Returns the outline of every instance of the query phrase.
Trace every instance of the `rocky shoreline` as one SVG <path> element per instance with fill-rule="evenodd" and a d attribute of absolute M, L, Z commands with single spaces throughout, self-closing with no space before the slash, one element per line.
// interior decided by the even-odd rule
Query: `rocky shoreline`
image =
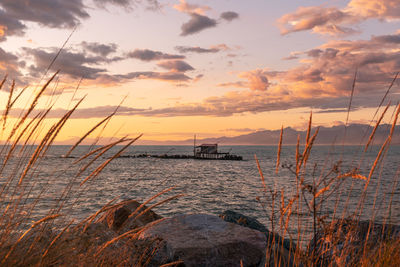
<path fill-rule="evenodd" d="M 392 225 L 371 224 L 365 221 L 357 222 L 350 220 L 332 223 L 329 228 L 318 231 L 308 247 L 307 251 L 302 251 L 293 243 L 271 232 L 255 219 L 233 211 L 226 211 L 218 216 L 206 214 L 183 214 L 168 218 L 163 218 L 145 206 L 133 200 L 127 200 L 102 213 L 97 219 L 93 218 L 76 226 L 55 231 L 46 226 L 33 229 L 19 241 L 12 241 L 0 251 L 2 259 L 7 251 L 20 255 L 36 253 L 37 257 L 33 257 L 35 265 L 53 266 L 57 265 L 72 266 L 77 256 L 90 254 L 95 256 L 87 259 L 86 266 L 106 265 L 141 266 L 309 266 L 311 257 L 304 259 L 298 255 L 312 255 L 312 262 L 318 266 L 355 265 L 366 246 L 371 252 L 384 240 L 400 240 L 400 227 Z M 27 261 L 26 266 L 32 265 Z"/>

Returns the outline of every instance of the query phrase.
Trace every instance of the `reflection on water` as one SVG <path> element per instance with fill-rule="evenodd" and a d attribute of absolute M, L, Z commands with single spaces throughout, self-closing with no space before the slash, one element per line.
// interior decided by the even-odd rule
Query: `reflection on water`
<path fill-rule="evenodd" d="M 117 158 L 97 177 L 80 188 L 79 184 L 93 168 L 84 172 L 79 178 L 75 175 L 84 163 L 72 164 L 78 158 L 61 158 L 69 147 L 55 146 L 41 162 L 39 168 L 35 170 L 35 182 L 31 184 L 32 189 L 30 201 L 35 201 L 41 191 L 41 196 L 34 214 L 42 215 L 52 208 L 69 183 L 73 185 L 68 191 L 70 198 L 69 203 L 62 212 L 80 219 L 87 217 L 115 197 L 136 199 L 142 201 L 169 187 L 176 188 L 159 199 L 182 193 L 183 197 L 155 208 L 156 212 L 164 216 L 169 216 L 181 213 L 201 213 L 218 214 L 228 209 L 234 210 L 256 218 L 269 225 L 268 217 L 269 209 L 264 210 L 257 200 L 258 196 L 263 200 L 263 188 L 254 158 L 255 153 L 260 162 L 268 191 L 275 188 L 284 191 L 286 201 L 296 193 L 296 179 L 288 168 L 281 169 L 277 176 L 275 172 L 276 146 L 243 146 L 221 147 L 222 152 L 232 149 L 231 153 L 243 156 L 244 161 L 223 161 L 180 159 L 134 158 Z M 392 201 L 391 222 L 400 224 L 400 197 L 398 188 L 392 188 L 398 166 L 400 147 L 392 146 L 385 158 L 384 168 L 377 170 L 371 181 L 368 195 L 364 207 L 364 219 L 373 215 L 374 195 L 378 196 L 375 204 L 377 212 L 374 216 L 382 222 L 388 213 L 387 205 L 390 198 L 390 192 L 394 192 Z M 362 174 L 367 175 L 380 147 L 374 147 L 367 154 L 359 153 L 361 147 L 338 147 L 334 149 L 328 146 L 315 146 L 308 164 L 311 172 L 316 163 L 315 174 L 316 179 L 328 171 L 337 161 L 342 160 L 342 172 L 348 171 L 358 165 Z M 326 214 L 332 214 L 337 203 L 337 214 L 341 214 L 348 196 L 348 212 L 354 211 L 359 200 L 365 182 L 361 180 L 356 181 L 348 179 L 342 185 L 340 202 L 335 202 L 338 195 L 334 194 L 330 200 L 325 203 L 321 211 Z M 170 154 L 191 154 L 193 148 L 189 146 L 137 146 L 129 149 L 124 155 L 147 154 L 162 154 L 170 151 Z M 282 147 L 281 162 L 289 166 L 295 162 L 295 147 L 291 146 Z M 3 173 L 2 184 L 13 172 L 11 165 L 20 163 L 20 158 L 13 158 L 9 168 Z M 75 157 L 88 151 L 89 147 L 81 146 L 74 153 Z M 303 206 L 303 214 L 306 221 L 310 219 Z M 306 182 L 312 183 L 310 175 L 305 175 Z M 103 161 L 109 156 L 105 155 L 101 160 Z M 382 177 L 379 184 L 378 177 Z M 102 162 L 98 161 L 96 166 Z"/>

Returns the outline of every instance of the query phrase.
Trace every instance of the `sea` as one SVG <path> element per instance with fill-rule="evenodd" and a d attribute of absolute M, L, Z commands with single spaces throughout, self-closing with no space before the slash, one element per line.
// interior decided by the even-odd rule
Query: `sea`
<path fill-rule="evenodd" d="M 128 199 L 135 199 L 142 203 L 154 197 L 147 206 L 156 205 L 153 210 L 162 216 L 168 217 L 180 214 L 199 213 L 218 215 L 227 210 L 232 210 L 256 219 L 271 229 L 273 220 L 276 228 L 279 224 L 281 211 L 286 208 L 286 212 L 282 219 L 286 220 L 290 212 L 289 229 L 273 229 L 296 240 L 300 220 L 305 241 L 311 232 L 312 218 L 316 215 L 328 221 L 333 218 L 347 217 L 356 214 L 366 220 L 371 219 L 384 223 L 400 224 L 400 199 L 399 170 L 400 146 L 392 146 L 382 152 L 370 180 L 364 198 L 363 191 L 367 181 L 362 176 L 368 177 L 380 150 L 381 146 L 372 146 L 365 152 L 362 146 L 313 146 L 305 168 L 296 179 L 296 146 L 281 146 L 279 167 L 277 172 L 277 146 L 219 146 L 219 152 L 226 152 L 244 157 L 242 161 L 181 159 L 167 159 L 148 157 L 134 157 L 138 155 L 193 155 L 193 146 L 137 146 L 133 145 L 125 150 L 121 157 L 112 158 L 122 147 L 116 147 L 95 159 L 92 154 L 83 159 L 81 157 L 98 148 L 94 146 L 78 146 L 69 157 L 64 157 L 71 146 L 54 146 L 47 151 L 45 155 L 40 157 L 24 178 L 26 203 L 35 203 L 32 213 L 33 220 L 46 216 L 51 209 L 62 206 L 57 212 L 64 215 L 64 222 L 71 220 L 80 221 L 93 214 L 111 201 L 117 202 Z M 2 188 L 12 176 L 19 178 L 36 147 L 25 148 L 7 161 L 7 168 L 2 171 L 1 182 Z M 301 179 L 305 190 L 300 190 L 301 204 L 289 207 L 291 201 L 298 191 L 298 184 Z M 0 195 L 6 202 L 8 193 L 11 200 L 13 182 L 9 182 L 9 188 Z M 339 177 L 346 173 L 359 174 L 359 177 Z M 313 194 L 320 193 L 315 203 L 312 202 Z M 304 151 L 304 146 L 300 146 L 300 153 Z M 98 168 L 102 168 L 101 172 L 97 173 Z"/>

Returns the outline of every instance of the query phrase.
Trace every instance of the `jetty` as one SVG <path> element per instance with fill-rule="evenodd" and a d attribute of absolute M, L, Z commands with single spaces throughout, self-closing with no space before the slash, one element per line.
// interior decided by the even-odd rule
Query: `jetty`
<path fill-rule="evenodd" d="M 124 155 L 119 157 L 124 158 L 151 158 L 172 159 L 188 159 L 211 160 L 236 160 L 238 161 L 243 160 L 243 157 L 238 155 L 230 154 L 230 152 L 218 152 L 218 143 L 210 144 L 206 144 L 196 145 L 196 135 L 194 138 L 193 151 L 193 155 L 189 155 L 169 154 L 167 153 L 173 150 L 173 148 L 166 153 L 160 154 L 147 154 L 147 153 L 135 155 Z"/>

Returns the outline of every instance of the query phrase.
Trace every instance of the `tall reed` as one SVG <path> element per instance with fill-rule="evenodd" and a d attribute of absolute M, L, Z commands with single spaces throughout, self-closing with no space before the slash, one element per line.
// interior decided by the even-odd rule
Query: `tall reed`
<path fill-rule="evenodd" d="M 121 206 L 124 202 L 112 205 L 118 198 L 118 196 L 93 215 L 82 221 L 76 221 L 68 217 L 68 213 L 80 202 L 80 198 L 88 183 L 96 183 L 95 179 L 111 162 L 117 158 L 140 137 L 126 137 L 99 147 L 95 142 L 86 153 L 79 156 L 77 160 L 70 160 L 65 170 L 71 176 L 52 201 L 50 207 L 43 209 L 43 202 L 49 197 L 47 193 L 64 173 L 59 170 L 45 177 L 42 173 L 49 152 L 68 121 L 84 100 L 83 98 L 74 103 L 56 122 L 49 124 L 47 120 L 53 109 L 54 101 L 47 101 L 44 108 L 38 112 L 38 107 L 50 85 L 58 75 L 57 71 L 49 80 L 32 95 L 19 117 L 14 117 L 13 107 L 20 104 L 19 99 L 31 91 L 27 88 L 19 89 L 13 80 L 10 86 L 8 96 L 1 119 L 0 135 L 4 140 L 0 152 L 0 266 L 43 266 L 66 265 L 82 266 L 103 265 L 144 265 L 149 262 L 157 247 L 151 242 L 141 241 L 141 245 L 137 247 L 137 234 L 141 229 L 133 229 L 114 238 L 110 237 L 101 241 L 101 234 L 96 237 L 90 237 L 98 226 L 103 229 L 94 221 L 100 214 Z M 69 157 L 80 144 L 102 126 L 106 126 L 116 113 L 116 110 L 91 128 L 70 148 L 64 157 Z M 130 215 L 134 219 L 141 216 L 152 208 L 181 196 L 177 195 L 156 202 L 143 211 L 139 208 Z M 148 204 L 172 189 L 168 189 L 150 198 Z M 4 77 L 0 84 L 0 90 L 7 84 L 7 77 Z"/>

